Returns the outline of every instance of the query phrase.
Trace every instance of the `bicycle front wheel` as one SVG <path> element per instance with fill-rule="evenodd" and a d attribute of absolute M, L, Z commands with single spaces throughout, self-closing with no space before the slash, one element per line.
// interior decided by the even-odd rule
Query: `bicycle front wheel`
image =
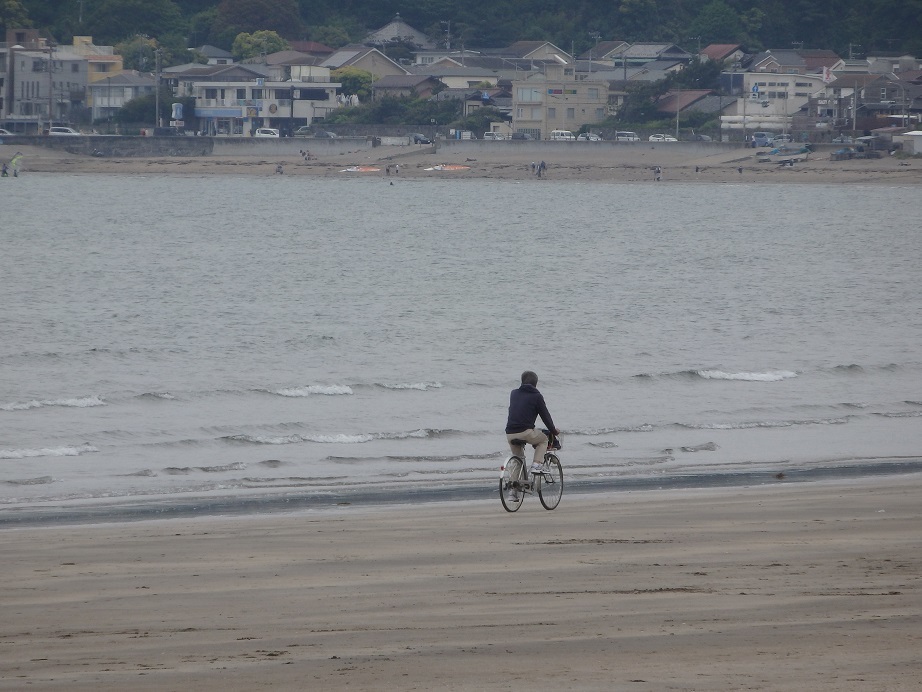
<path fill-rule="evenodd" d="M 525 493 L 522 487 L 525 479 L 525 467 L 524 460 L 513 455 L 507 459 L 504 465 L 500 480 L 499 489 L 500 497 L 503 507 L 509 512 L 516 512 L 524 501 Z"/>
<path fill-rule="evenodd" d="M 545 457 L 545 471 L 537 480 L 537 487 L 539 498 L 543 507 L 547 510 L 552 510 L 557 507 L 561 499 L 563 491 L 563 477 L 562 468 L 559 459 L 556 455 L 548 453 Z"/>

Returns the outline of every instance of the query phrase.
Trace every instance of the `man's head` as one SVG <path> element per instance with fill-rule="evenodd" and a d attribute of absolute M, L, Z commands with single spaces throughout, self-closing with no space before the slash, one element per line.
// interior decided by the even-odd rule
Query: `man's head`
<path fill-rule="evenodd" d="M 530 385 L 537 386 L 538 382 L 538 377 L 536 373 L 532 371 L 524 371 L 521 376 L 521 383 Z"/>

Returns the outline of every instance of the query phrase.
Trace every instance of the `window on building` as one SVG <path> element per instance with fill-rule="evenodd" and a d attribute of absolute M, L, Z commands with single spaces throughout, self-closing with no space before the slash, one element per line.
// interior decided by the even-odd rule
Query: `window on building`
<path fill-rule="evenodd" d="M 522 102 L 537 102 L 541 101 L 541 90 L 537 88 L 525 87 L 518 87 L 516 90 L 516 100 Z"/>
<path fill-rule="evenodd" d="M 587 92 L 589 100 L 599 100 L 599 89 L 596 87 L 590 87 Z"/>
<path fill-rule="evenodd" d="M 217 88 L 205 88 L 205 98 L 211 100 L 217 99 Z"/>
<path fill-rule="evenodd" d="M 567 108 L 566 111 L 566 116 L 568 120 L 571 120 L 575 119 L 575 109 L 573 108 Z"/>
<path fill-rule="evenodd" d="M 253 88 L 252 91 L 252 98 L 255 99 L 262 99 L 263 97 L 263 89 L 261 88 Z"/>
<path fill-rule="evenodd" d="M 246 89 L 244 88 L 237 88 L 236 91 L 236 99 L 239 100 L 245 100 L 246 98 Z"/>
<path fill-rule="evenodd" d="M 72 63 L 71 66 L 71 72 L 74 73 L 79 73 L 79 64 L 77 63 Z"/>
<path fill-rule="evenodd" d="M 552 119 L 556 118 L 556 108 L 552 107 L 548 107 L 547 111 L 547 115 L 548 119 Z"/>

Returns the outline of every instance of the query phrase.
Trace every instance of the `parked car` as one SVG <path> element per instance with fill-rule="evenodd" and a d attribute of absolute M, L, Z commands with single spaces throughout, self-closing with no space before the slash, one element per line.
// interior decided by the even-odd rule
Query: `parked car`
<path fill-rule="evenodd" d="M 648 141 L 653 142 L 677 142 L 678 140 L 670 135 L 659 133 L 657 134 L 649 135 Z"/>
<path fill-rule="evenodd" d="M 419 133 L 412 133 L 408 135 L 408 136 L 413 144 L 432 144 L 431 139 L 423 134 Z"/>
<path fill-rule="evenodd" d="M 575 141 L 576 138 L 571 131 L 567 130 L 552 130 L 550 134 L 549 139 L 553 141 Z"/>
<path fill-rule="evenodd" d="M 773 137 L 772 142 L 775 146 L 792 142 L 793 140 L 792 136 L 788 134 L 781 134 Z"/>
<path fill-rule="evenodd" d="M 69 127 L 59 126 L 53 126 L 49 128 L 49 129 L 47 134 L 51 136 L 80 136 L 81 133 Z"/>
<path fill-rule="evenodd" d="M 278 129 L 270 128 L 257 128 L 254 133 L 254 137 L 260 137 L 279 138 L 280 134 Z"/>
<path fill-rule="evenodd" d="M 764 132 L 754 132 L 752 136 L 753 147 L 766 147 L 770 146 L 774 137 L 774 133 Z"/>
<path fill-rule="evenodd" d="M 511 140 L 532 140 L 535 138 L 531 134 L 522 132 L 515 132 L 511 134 Z"/>
<path fill-rule="evenodd" d="M 306 137 L 313 136 L 313 131 L 312 127 L 308 125 L 304 125 L 297 128 L 292 132 L 292 136 Z"/>
<path fill-rule="evenodd" d="M 507 139 L 503 133 L 488 131 L 490 132 L 484 132 L 483 137 L 484 141 L 485 140 L 501 141 Z"/>
<path fill-rule="evenodd" d="M 698 141 L 709 142 L 713 140 L 710 136 L 702 134 L 693 134 L 691 137 L 691 141 Z"/>
<path fill-rule="evenodd" d="M 15 133 L 14 133 L 2 128 L 0 128 L 0 137 L 7 136 L 15 136 Z"/>
<path fill-rule="evenodd" d="M 847 135 L 840 135 L 830 140 L 836 144 L 852 144 L 854 141 L 852 137 Z"/>
<path fill-rule="evenodd" d="M 338 135 L 332 132 L 328 131 L 318 130 L 312 135 L 316 138 L 320 138 L 333 139 L 338 138 Z"/>
<path fill-rule="evenodd" d="M 603 141 L 601 137 L 594 133 L 588 132 L 590 133 L 582 133 L 577 136 L 577 141 L 585 141 L 596 142 Z"/>
<path fill-rule="evenodd" d="M 626 131 L 618 131 L 615 135 L 615 141 L 622 142 L 636 142 L 640 141 L 640 137 L 634 132 Z"/>

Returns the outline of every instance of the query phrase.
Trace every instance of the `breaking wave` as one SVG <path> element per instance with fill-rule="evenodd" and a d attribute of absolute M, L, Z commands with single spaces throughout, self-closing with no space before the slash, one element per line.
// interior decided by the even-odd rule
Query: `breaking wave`
<path fill-rule="evenodd" d="M 729 373 L 718 370 L 697 370 L 692 372 L 699 377 L 706 379 L 739 381 L 762 382 L 774 382 L 797 377 L 797 373 L 790 371 L 743 372 Z"/>
<path fill-rule="evenodd" d="M 848 418 L 834 418 L 830 419 L 815 419 L 768 421 L 752 421 L 733 423 L 677 423 L 679 427 L 691 429 L 706 430 L 741 430 L 759 428 L 781 428 L 805 425 L 839 425 L 848 423 Z"/>
<path fill-rule="evenodd" d="M 413 431 L 355 434 L 337 434 L 329 435 L 315 434 L 311 435 L 299 434 L 294 434 L 286 436 L 271 436 L 242 434 L 229 436 L 221 438 L 230 442 L 252 444 L 281 445 L 304 443 L 351 444 L 359 444 L 379 440 L 397 440 L 413 438 L 425 439 L 431 437 L 436 437 L 446 431 L 426 429 L 419 429 Z"/>
<path fill-rule="evenodd" d="M 420 382 L 418 383 L 376 383 L 377 386 L 387 389 L 396 390 L 416 390 L 427 391 L 431 389 L 438 389 L 444 386 L 439 382 Z"/>
<path fill-rule="evenodd" d="M 353 395 L 353 389 L 346 385 L 309 385 L 302 387 L 285 388 L 273 391 L 270 393 L 285 397 L 306 397 L 314 395 L 336 396 L 339 395 Z"/>
<path fill-rule="evenodd" d="M 77 398 L 69 398 L 50 400 L 35 400 L 27 402 L 17 402 L 0 405 L 0 410 L 5 411 L 20 411 L 53 406 L 64 407 L 73 407 L 82 408 L 100 406 L 105 406 L 106 402 L 102 400 L 99 396 L 92 396 Z"/>
<path fill-rule="evenodd" d="M 30 449 L 6 450 L 0 450 L 0 459 L 20 459 L 38 457 L 56 457 L 77 456 L 88 453 L 99 452 L 98 448 L 92 446 L 87 444 L 76 447 L 65 447 Z"/>

